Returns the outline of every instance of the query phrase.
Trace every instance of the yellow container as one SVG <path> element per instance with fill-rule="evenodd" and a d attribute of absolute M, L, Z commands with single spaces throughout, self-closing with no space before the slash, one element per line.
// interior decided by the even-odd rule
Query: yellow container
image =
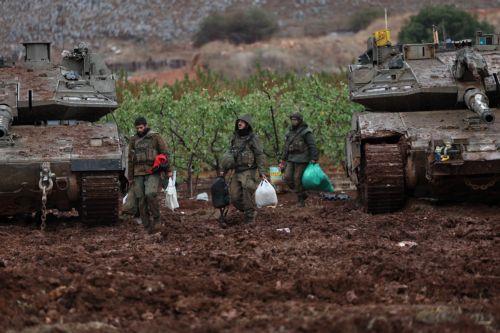
<path fill-rule="evenodd" d="M 377 31 L 373 34 L 376 42 L 377 47 L 378 46 L 386 46 L 391 44 L 390 35 L 390 30 L 388 29 L 385 29 Z"/>
<path fill-rule="evenodd" d="M 269 170 L 271 183 L 275 185 L 278 185 L 283 183 L 283 180 L 281 171 L 279 167 L 277 166 L 270 166 Z"/>

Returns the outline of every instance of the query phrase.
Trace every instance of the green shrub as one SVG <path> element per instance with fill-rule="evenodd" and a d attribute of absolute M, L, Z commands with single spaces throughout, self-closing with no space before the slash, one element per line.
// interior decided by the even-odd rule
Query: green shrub
<path fill-rule="evenodd" d="M 193 40 L 194 45 L 198 47 L 215 40 L 227 40 L 235 44 L 246 43 L 251 43 L 271 37 L 278 29 L 276 19 L 269 13 L 259 8 L 253 7 L 244 11 L 236 11 L 223 14 L 219 13 L 214 13 L 207 17 L 201 22 L 197 32 L 195 34 Z"/>
<path fill-rule="evenodd" d="M 409 22 L 403 27 L 398 36 L 401 43 L 411 43 L 432 42 L 432 25 L 437 26 L 441 40 L 448 37 L 454 40 L 459 40 L 467 38 L 473 38 L 477 30 L 488 32 L 493 32 L 494 27 L 486 22 L 480 22 L 472 15 L 451 5 L 437 5 L 424 7 L 417 15 L 411 17 Z M 443 29 L 446 35 L 442 35 Z"/>
<path fill-rule="evenodd" d="M 384 10 L 379 8 L 365 8 L 358 11 L 350 18 L 349 25 L 349 30 L 356 32 L 364 29 L 370 25 L 376 19 L 384 16 Z"/>

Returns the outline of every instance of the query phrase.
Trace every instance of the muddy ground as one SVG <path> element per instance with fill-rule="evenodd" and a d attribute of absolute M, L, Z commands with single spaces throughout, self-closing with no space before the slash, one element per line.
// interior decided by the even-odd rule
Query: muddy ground
<path fill-rule="evenodd" d="M 28 223 L 5 223 L 0 225 L 0 331 L 45 332 L 337 332 L 492 332 L 500 329 L 500 208 L 473 204 L 438 206 L 415 200 L 403 212 L 374 216 L 363 213 L 354 202 L 325 202 L 316 197 L 310 200 L 305 210 L 292 205 L 290 195 L 280 197 L 280 208 L 261 210 L 255 225 L 250 226 L 238 224 L 223 230 L 218 227 L 215 212 L 208 203 L 181 200 L 181 213 L 173 215 L 166 212 L 161 234 L 150 236 L 133 220 L 110 226 L 88 227 L 75 220 L 52 221 L 44 234 Z M 236 221 L 241 216 L 232 211 L 231 220 Z M 281 228 L 290 228 L 290 233 L 276 230 Z"/>

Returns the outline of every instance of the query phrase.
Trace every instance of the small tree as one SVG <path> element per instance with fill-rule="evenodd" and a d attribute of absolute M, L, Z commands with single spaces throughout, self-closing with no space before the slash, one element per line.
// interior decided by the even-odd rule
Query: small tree
<path fill-rule="evenodd" d="M 384 10 L 380 8 L 375 8 L 371 7 L 369 8 L 365 8 L 358 11 L 352 15 L 349 21 L 349 30 L 356 32 L 366 28 L 376 19 L 384 16 Z"/>
<path fill-rule="evenodd" d="M 466 12 L 457 8 L 453 5 L 437 5 L 424 7 L 416 16 L 412 16 L 407 24 L 403 27 L 398 36 L 401 43 L 410 43 L 431 42 L 433 38 L 432 35 L 432 26 L 436 25 L 442 38 L 450 38 L 454 40 L 458 40 L 466 38 L 472 38 L 477 30 L 488 32 L 493 32 L 494 27 L 486 22 L 476 20 L 478 19 Z M 446 36 L 442 36 L 443 31 Z"/>
<path fill-rule="evenodd" d="M 222 15 L 218 13 L 214 13 L 205 18 L 200 24 L 199 28 L 194 37 L 194 46 L 198 47 L 215 40 L 222 40 L 226 38 L 226 34 L 227 26 L 226 18 Z"/>
<path fill-rule="evenodd" d="M 251 43 L 271 37 L 278 29 L 276 19 L 269 13 L 259 8 L 253 7 L 244 11 L 236 11 L 223 14 L 218 13 L 214 13 L 204 19 L 201 23 L 198 30 L 195 34 L 193 40 L 194 45 L 198 47 L 215 40 L 227 40 L 235 44 L 246 43 Z"/>

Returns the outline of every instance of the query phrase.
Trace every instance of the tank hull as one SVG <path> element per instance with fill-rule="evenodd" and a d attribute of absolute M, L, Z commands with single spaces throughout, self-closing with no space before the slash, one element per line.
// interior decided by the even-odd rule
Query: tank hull
<path fill-rule="evenodd" d="M 400 112 L 365 112 L 354 115 L 352 122 L 352 130 L 348 135 L 346 144 L 347 162 L 347 172 L 360 191 L 375 184 L 378 190 L 372 193 L 374 201 L 383 200 L 384 189 L 390 188 L 394 177 L 394 173 L 382 176 L 387 166 L 377 169 L 377 165 L 388 159 L 397 160 L 404 168 L 400 181 L 404 189 L 404 195 L 442 199 L 457 199 L 461 200 L 477 197 L 486 201 L 500 202 L 500 122 L 488 124 L 479 122 L 475 114 L 468 110 L 455 110 Z M 389 156 L 382 151 L 379 156 L 365 148 L 371 144 L 388 144 L 398 148 L 399 154 Z M 447 143 L 452 145 L 450 156 L 435 152 L 442 152 Z M 495 116 L 500 116 L 500 109 L 494 109 Z"/>
<path fill-rule="evenodd" d="M 52 187 L 47 196 L 47 209 L 55 209 L 62 211 L 77 209 L 85 215 L 90 201 L 94 200 L 92 204 L 96 206 L 96 198 L 92 197 L 92 187 L 104 182 L 106 186 L 100 194 L 99 202 L 107 204 L 98 213 L 107 218 L 116 218 L 118 213 L 119 181 L 124 169 L 121 145 L 116 124 L 94 124 L 83 122 L 75 125 L 39 126 L 13 126 L 11 130 L 12 141 L 0 143 L 0 174 L 7 175 L 0 178 L 0 215 L 5 216 L 33 213 L 42 209 L 42 192 L 40 184 L 42 164 L 47 162 L 50 167 Z"/>
<path fill-rule="evenodd" d="M 123 180 L 124 165 L 122 155 L 123 151 L 115 124 L 95 124 L 118 107 L 116 95 L 115 77 L 101 56 L 91 51 L 85 43 L 81 43 L 71 51 L 63 50 L 60 65 L 51 61 L 50 43 L 40 42 L 24 42 L 25 52 L 23 62 L 2 64 L 0 68 L 0 216 L 9 216 L 36 212 L 40 213 L 41 228 L 45 227 L 46 214 L 52 209 L 63 211 L 77 209 L 84 221 L 111 222 L 118 220 L 120 184 Z"/>

